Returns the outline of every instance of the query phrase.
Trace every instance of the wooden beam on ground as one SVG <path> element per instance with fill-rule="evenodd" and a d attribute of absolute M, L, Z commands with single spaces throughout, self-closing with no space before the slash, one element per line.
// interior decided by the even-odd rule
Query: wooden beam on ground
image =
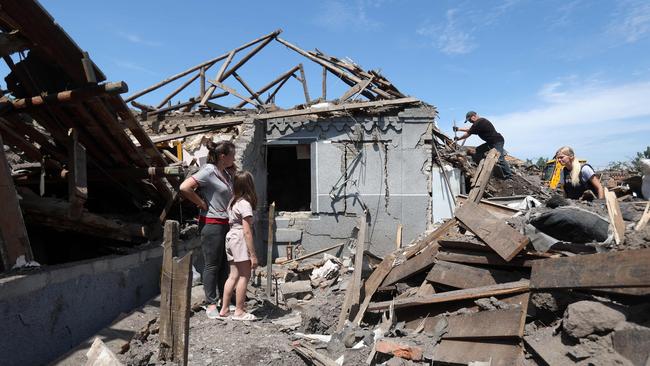
<path fill-rule="evenodd" d="M 361 279 L 363 259 L 363 253 L 365 249 L 365 245 L 367 225 L 367 211 L 364 210 L 358 222 L 359 228 L 355 253 L 354 269 L 351 282 L 346 289 L 346 294 L 344 302 L 342 306 L 337 326 L 337 330 L 340 330 L 344 328 L 346 320 L 355 319 L 359 309 L 360 299 L 362 287 Z"/>
<path fill-rule="evenodd" d="M 607 188 L 604 188 L 605 193 L 604 193 L 609 217 L 611 226 L 613 227 L 614 234 L 614 238 L 617 245 L 619 245 L 623 243 L 625 239 L 625 226 L 620 209 L 616 195 L 614 192 L 610 192 Z"/>
<path fill-rule="evenodd" d="M 523 249 L 529 242 L 528 238 L 511 227 L 503 221 L 498 219 L 477 204 L 470 200 L 457 209 L 454 216 L 505 260 L 509 261 Z"/>
<path fill-rule="evenodd" d="M 509 261 L 506 261 L 495 253 L 478 252 L 466 251 L 462 250 L 444 249 L 441 248 L 436 256 L 438 260 L 458 263 L 475 264 L 496 266 L 519 267 L 531 267 L 535 260 L 536 259 L 531 260 L 523 258 L 516 257 Z"/>
<path fill-rule="evenodd" d="M 19 257 L 24 256 L 26 261 L 34 260 L 22 213 L 19 205 L 18 196 L 11 175 L 11 170 L 8 164 L 5 153 L 4 148 L 0 151 L 0 202 L 2 202 L 2 214 L 0 214 L 0 252 L 3 267 L 5 271 L 12 269 Z M 0 135 L 0 148 L 4 147 L 3 142 L 2 135 Z"/>
<path fill-rule="evenodd" d="M 163 258 L 163 265 L 161 273 L 160 329 L 159 360 L 173 361 L 182 365 L 188 365 L 188 360 L 190 301 L 192 274 L 191 266 L 192 262 L 192 251 L 180 259 L 176 258 L 178 247 L 179 225 L 177 221 L 167 220 L 164 227 Z"/>
<path fill-rule="evenodd" d="M 395 254 L 388 254 L 374 270 L 365 282 L 363 287 L 364 293 L 363 301 L 353 321 L 357 326 L 360 324 L 365 314 L 367 308 L 374 294 L 380 286 L 385 277 L 391 270 L 394 263 Z"/>
<path fill-rule="evenodd" d="M 433 359 L 435 364 L 439 363 L 459 365 L 466 365 L 473 362 L 485 362 L 491 366 L 502 366 L 521 365 L 523 361 L 523 350 L 518 340 L 508 340 L 488 342 L 481 342 L 461 340 L 443 340 L 434 348 Z"/>
<path fill-rule="evenodd" d="M 481 161 L 479 164 L 471 181 L 470 191 L 468 195 L 468 201 L 478 203 L 482 198 L 492 173 L 494 167 L 499 157 L 500 153 L 495 149 L 491 149 Z"/>
<path fill-rule="evenodd" d="M 635 227 L 635 231 L 640 231 L 647 225 L 650 220 L 650 201 L 648 201 L 646 205 L 646 207 L 642 216 L 639 221 Z"/>
<path fill-rule="evenodd" d="M 650 249 L 633 250 L 575 256 L 563 258 L 551 258 L 533 262 L 531 274 L 531 288 L 538 289 L 585 288 L 615 288 L 638 287 L 650 287 Z"/>
<path fill-rule="evenodd" d="M 439 247 L 437 243 L 433 242 L 426 247 L 421 253 L 414 256 L 394 267 L 392 269 L 381 284 L 381 287 L 389 286 L 410 277 L 427 269 L 436 263 L 436 256 Z"/>
<path fill-rule="evenodd" d="M 443 339 L 481 338 L 496 339 L 494 338 L 522 337 L 525 323 L 522 323 L 522 319 L 525 320 L 526 310 L 519 307 L 511 307 L 513 308 L 483 311 L 467 314 L 460 314 L 447 317 L 448 327 L 448 332 L 443 335 Z"/>
<path fill-rule="evenodd" d="M 267 279 L 266 288 L 267 297 L 271 298 L 272 294 L 272 275 L 273 253 L 273 248 L 274 234 L 273 230 L 275 218 L 275 201 L 269 206 L 268 219 L 268 227 L 267 248 L 267 252 L 266 275 Z"/>
<path fill-rule="evenodd" d="M 467 289 L 475 287 L 495 285 L 501 283 L 513 282 L 522 279 L 522 275 L 516 272 L 491 269 L 480 268 L 467 265 L 450 262 L 438 261 L 433 267 L 427 276 L 428 281 L 435 283 L 462 289 Z"/>
<path fill-rule="evenodd" d="M 71 139 L 70 144 L 68 164 L 69 173 L 67 177 L 68 181 L 68 199 L 70 203 L 69 210 L 69 214 L 72 219 L 76 220 L 80 218 L 86 201 L 88 197 L 87 168 L 86 155 L 86 149 L 79 143 L 77 131 L 72 128 L 69 132 Z"/>
<path fill-rule="evenodd" d="M 488 286 L 479 287 L 467 289 L 457 290 L 425 296 L 416 297 L 399 300 L 370 303 L 368 311 L 382 311 L 388 309 L 392 302 L 395 309 L 404 308 L 415 306 L 463 300 L 509 294 L 513 294 L 527 292 L 529 288 L 529 280 L 520 280 L 520 281 Z"/>
<path fill-rule="evenodd" d="M 481 199 L 479 205 L 479 206 L 487 210 L 496 217 L 500 219 L 507 219 L 521 211 L 511 208 L 507 206 L 498 204 L 484 199 Z M 462 204 L 468 200 L 467 195 L 457 195 L 456 198 L 458 203 Z"/>
<path fill-rule="evenodd" d="M 323 366 L 338 366 L 338 363 L 326 356 L 320 353 L 312 346 L 302 341 L 297 341 L 292 344 L 293 350 L 300 354 L 300 355 L 308 360 L 310 365 Z"/>

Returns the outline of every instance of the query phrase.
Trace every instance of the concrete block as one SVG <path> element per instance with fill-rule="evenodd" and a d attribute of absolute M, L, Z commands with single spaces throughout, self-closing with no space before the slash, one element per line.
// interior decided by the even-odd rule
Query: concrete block
<path fill-rule="evenodd" d="M 133 267 L 137 267 L 140 262 L 141 264 L 140 258 L 140 254 L 138 253 L 122 256 L 111 260 L 111 266 L 114 271 L 126 270 Z"/>
<path fill-rule="evenodd" d="M 297 242 L 301 240 L 302 238 L 302 230 L 290 229 L 276 229 L 275 238 L 276 242 Z"/>
<path fill-rule="evenodd" d="M 285 229 L 289 227 L 291 219 L 290 218 L 278 217 L 275 220 L 275 224 L 277 229 Z"/>

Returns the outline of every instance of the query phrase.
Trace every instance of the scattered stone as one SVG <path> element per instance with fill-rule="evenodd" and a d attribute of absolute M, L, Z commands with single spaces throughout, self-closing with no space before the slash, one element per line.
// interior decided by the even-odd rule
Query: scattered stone
<path fill-rule="evenodd" d="M 614 349 L 621 355 L 626 358 L 634 364 L 643 366 L 647 365 L 650 360 L 650 328 L 642 327 L 635 327 L 615 331 L 612 336 L 612 344 Z"/>
<path fill-rule="evenodd" d="M 303 281 L 286 282 L 280 285 L 280 291 L 282 294 L 285 301 L 290 298 L 294 297 L 299 299 L 302 298 L 308 294 L 312 294 L 312 290 L 311 283 L 308 279 Z"/>
<path fill-rule="evenodd" d="M 582 338 L 594 333 L 605 333 L 614 330 L 618 324 L 625 320 L 624 314 L 601 303 L 592 301 L 579 301 L 568 306 L 563 319 L 562 326 L 565 333 L 570 336 L 577 339 Z"/>

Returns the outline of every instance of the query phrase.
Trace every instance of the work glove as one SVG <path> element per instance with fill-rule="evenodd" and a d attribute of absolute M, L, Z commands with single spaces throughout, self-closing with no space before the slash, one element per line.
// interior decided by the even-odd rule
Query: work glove
<path fill-rule="evenodd" d="M 456 132 L 460 129 L 456 126 L 453 126 L 453 131 Z"/>
<path fill-rule="evenodd" d="M 458 137 L 454 137 L 454 141 L 458 141 L 460 139 Z"/>

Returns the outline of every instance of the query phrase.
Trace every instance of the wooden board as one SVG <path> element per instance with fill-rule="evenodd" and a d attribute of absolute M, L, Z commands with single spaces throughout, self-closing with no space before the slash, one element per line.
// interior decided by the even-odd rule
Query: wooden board
<path fill-rule="evenodd" d="M 639 249 L 626 251 L 584 255 L 562 258 L 551 258 L 533 262 L 531 274 L 531 288 L 540 289 L 565 288 L 596 288 L 619 287 L 650 287 L 650 249 Z"/>
<path fill-rule="evenodd" d="M 513 337 L 519 337 L 523 336 L 523 328 L 520 323 L 522 319 L 522 308 L 512 308 L 510 309 L 501 309 L 486 311 L 481 311 L 469 314 L 461 314 L 447 317 L 448 327 L 448 332 L 443 335 L 443 339 L 466 338 L 490 338 Z"/>
<path fill-rule="evenodd" d="M 435 257 L 438 250 L 438 244 L 434 242 L 427 247 L 419 254 L 394 267 L 382 282 L 381 287 L 388 286 L 403 280 L 413 275 L 423 271 L 432 266 L 435 261 Z"/>
<path fill-rule="evenodd" d="M 354 270 L 350 286 L 346 290 L 346 295 L 342 306 L 337 325 L 337 330 L 341 330 L 345 325 L 346 320 L 355 318 L 359 309 L 361 286 L 361 279 L 363 256 L 365 244 L 365 239 L 367 224 L 367 213 L 365 210 L 359 219 L 359 230 L 357 240 L 355 255 Z"/>
<path fill-rule="evenodd" d="M 517 257 L 509 261 L 506 261 L 499 256 L 493 253 L 477 252 L 454 250 L 444 250 L 440 249 L 437 255 L 437 259 L 457 263 L 478 264 L 498 266 L 515 267 L 531 267 L 535 260 L 529 260 Z"/>
<path fill-rule="evenodd" d="M 395 254 L 388 254 L 375 269 L 370 276 L 364 283 L 364 299 L 352 323 L 359 325 L 374 294 L 380 286 L 385 277 L 391 270 L 395 258 Z"/>
<path fill-rule="evenodd" d="M 485 209 L 491 213 L 496 217 L 500 219 L 506 219 L 511 217 L 519 212 L 519 210 L 511 208 L 507 206 L 499 204 L 482 199 L 479 203 L 480 206 Z M 455 197 L 460 204 L 464 204 L 468 199 L 466 195 L 459 195 Z"/>
<path fill-rule="evenodd" d="M 444 362 L 452 364 L 467 364 L 474 361 L 490 362 L 490 366 L 506 366 L 521 365 L 523 358 L 523 350 L 518 341 L 486 342 L 480 342 L 457 340 L 442 340 L 440 344 L 435 347 L 433 354 L 434 363 L 439 362 Z"/>
<path fill-rule="evenodd" d="M 500 283 L 513 282 L 521 279 L 522 275 L 516 272 L 513 272 L 491 269 L 480 268 L 467 265 L 444 261 L 440 261 L 433 266 L 426 279 L 431 282 L 462 289 L 499 284 Z"/>
<path fill-rule="evenodd" d="M 409 298 L 403 300 L 378 302 L 369 304 L 368 310 L 373 311 L 379 311 L 388 309 L 392 302 L 395 309 L 404 308 L 414 306 L 439 303 L 486 297 L 492 296 L 527 292 L 529 288 L 529 280 L 520 280 L 520 281 L 488 286 L 479 287 L 468 289 L 457 290 L 425 296 Z"/>
<path fill-rule="evenodd" d="M 459 220 L 506 261 L 509 261 L 524 248 L 529 241 L 529 239 L 508 225 L 503 221 L 498 219 L 475 203 L 468 202 L 456 210 L 455 216 Z"/>
<path fill-rule="evenodd" d="M 641 230 L 647 225 L 650 220 L 650 201 L 646 203 L 646 207 L 642 216 L 639 221 L 635 227 L 635 231 L 639 231 Z"/>
<path fill-rule="evenodd" d="M 482 159 L 477 168 L 474 177 L 472 178 L 470 190 L 468 196 L 468 201 L 474 203 L 480 202 L 493 171 L 494 166 L 498 160 L 499 152 L 495 149 L 491 149 L 486 155 L 484 159 Z"/>
<path fill-rule="evenodd" d="M 620 209 L 618 201 L 614 192 L 610 192 L 607 188 L 604 188 L 605 193 L 605 197 L 610 223 L 614 230 L 614 237 L 616 244 L 623 244 L 625 237 L 625 226 Z"/>

